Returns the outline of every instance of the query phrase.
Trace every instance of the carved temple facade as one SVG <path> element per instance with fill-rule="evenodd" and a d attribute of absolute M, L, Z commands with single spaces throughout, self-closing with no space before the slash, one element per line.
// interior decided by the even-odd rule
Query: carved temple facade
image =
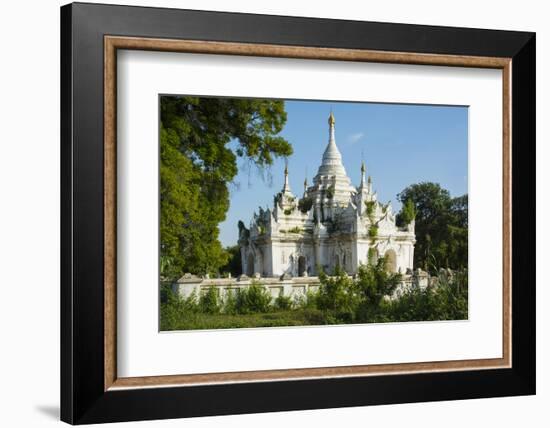
<path fill-rule="evenodd" d="M 329 119 L 329 140 L 311 187 L 304 181 L 304 191 L 302 197 L 295 196 L 289 185 L 288 170 L 285 166 L 285 177 L 283 189 L 275 196 L 273 208 L 254 213 L 249 228 L 239 221 L 239 241 L 243 273 L 249 276 L 274 277 L 286 276 L 291 277 L 316 276 L 320 268 L 330 275 L 338 265 L 349 274 L 356 273 L 360 265 L 375 261 L 385 255 L 387 269 L 394 272 L 408 273 L 412 272 L 415 238 L 414 221 L 402 227 L 396 226 L 396 217 L 390 204 L 382 204 L 377 199 L 377 194 L 373 191 L 371 177 L 365 178 L 365 164 L 361 163 L 361 181 L 357 187 L 353 186 L 345 170 L 335 137 L 335 118 L 331 112 Z"/>

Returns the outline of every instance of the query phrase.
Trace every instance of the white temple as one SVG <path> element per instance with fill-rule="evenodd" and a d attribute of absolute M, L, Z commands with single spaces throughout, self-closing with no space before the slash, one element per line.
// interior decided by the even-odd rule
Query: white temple
<path fill-rule="evenodd" d="M 239 245 L 241 250 L 242 272 L 249 276 L 271 277 L 278 276 L 310 276 L 318 274 L 318 267 L 330 275 L 338 265 L 349 274 L 355 274 L 360 266 L 385 255 L 387 269 L 393 272 L 409 273 L 413 266 L 413 257 L 415 240 L 414 221 L 401 228 L 396 226 L 396 218 L 389 203 L 385 205 L 377 201 L 377 195 L 373 190 L 370 176 L 365 181 L 365 165 L 361 163 L 361 181 L 358 187 L 354 187 L 346 173 L 335 139 L 335 119 L 332 112 L 329 117 L 329 141 L 323 155 L 321 164 L 311 186 L 305 180 L 303 197 L 299 198 L 292 193 L 288 179 L 288 170 L 285 166 L 285 181 L 282 191 L 275 196 L 273 209 L 260 209 L 259 213 L 255 213 L 248 229 L 239 221 Z"/>

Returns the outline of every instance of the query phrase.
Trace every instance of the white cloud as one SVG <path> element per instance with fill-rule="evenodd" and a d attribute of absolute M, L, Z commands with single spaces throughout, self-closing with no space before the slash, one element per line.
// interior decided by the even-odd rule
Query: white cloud
<path fill-rule="evenodd" d="M 347 139 L 348 143 L 353 144 L 354 144 L 360 141 L 365 135 L 363 132 L 360 132 L 356 133 L 349 135 Z"/>

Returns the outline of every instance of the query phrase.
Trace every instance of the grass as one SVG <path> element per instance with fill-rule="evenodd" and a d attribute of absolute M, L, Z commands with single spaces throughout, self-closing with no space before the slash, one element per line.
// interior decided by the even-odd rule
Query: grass
<path fill-rule="evenodd" d="M 185 330 L 208 329 L 244 328 L 263 327 L 298 326 L 326 324 L 324 315 L 319 309 L 296 309 L 292 310 L 276 311 L 264 313 L 240 314 L 208 314 L 197 312 L 196 313 L 183 311 L 176 314 L 171 314 L 166 311 L 162 311 L 161 316 L 161 330 Z"/>

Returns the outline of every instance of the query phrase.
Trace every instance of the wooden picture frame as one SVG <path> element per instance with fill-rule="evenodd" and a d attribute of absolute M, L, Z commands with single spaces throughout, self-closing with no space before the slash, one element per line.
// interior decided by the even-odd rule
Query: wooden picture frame
<path fill-rule="evenodd" d="M 535 213 L 535 34 L 529 33 L 316 19 L 85 4 L 71 4 L 61 8 L 62 194 L 62 273 L 61 314 L 62 420 L 73 424 L 349 406 L 529 394 L 535 393 Z M 116 49 L 129 49 L 195 53 L 473 67 L 502 69 L 503 77 L 503 347 L 502 358 L 435 362 L 277 370 L 127 378 L 117 377 L 116 365 Z"/>

